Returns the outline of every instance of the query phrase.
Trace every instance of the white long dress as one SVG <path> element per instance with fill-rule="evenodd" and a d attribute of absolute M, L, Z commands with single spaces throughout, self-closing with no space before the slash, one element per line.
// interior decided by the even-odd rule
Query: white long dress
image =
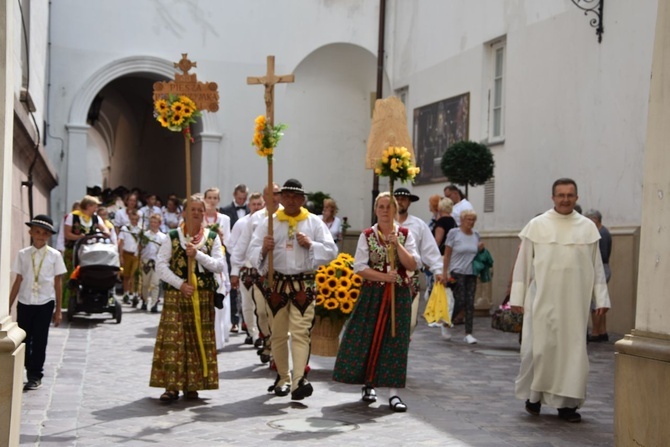
<path fill-rule="evenodd" d="M 522 241 L 514 270 L 510 304 L 524 307 L 524 319 L 521 352 L 521 366 L 516 382 L 516 396 L 521 399 L 530 399 L 556 408 L 581 406 L 584 402 L 589 365 L 586 347 L 586 336 L 591 300 L 595 300 L 596 308 L 610 308 L 610 302 L 598 242 L 600 235 L 592 221 L 575 212 L 569 215 L 561 215 L 552 209 L 531 220 L 519 235 Z"/>

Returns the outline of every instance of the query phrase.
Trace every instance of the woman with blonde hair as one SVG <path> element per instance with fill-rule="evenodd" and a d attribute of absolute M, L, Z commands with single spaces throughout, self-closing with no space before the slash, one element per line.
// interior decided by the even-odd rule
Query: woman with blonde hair
<path fill-rule="evenodd" d="M 338 209 L 336 202 L 333 199 L 327 198 L 323 200 L 323 207 L 322 214 L 319 216 L 326 225 L 330 231 L 335 243 L 338 243 L 341 238 L 341 219 L 336 216 Z"/>
<path fill-rule="evenodd" d="M 378 223 L 363 231 L 359 238 L 354 261 L 354 271 L 363 278 L 360 295 L 346 327 L 334 367 L 333 379 L 339 382 L 362 385 L 362 401 L 375 402 L 377 398 L 375 387 L 389 387 L 389 408 L 395 412 L 405 412 L 407 407 L 398 394 L 398 388 L 405 388 L 410 332 L 412 299 L 414 295 L 412 277 L 420 262 L 413 236 L 406 228 L 397 226 L 394 221 L 397 210 L 396 199 L 388 192 L 383 192 L 376 198 L 374 208 Z M 388 255 L 391 250 L 396 252 L 395 268 L 391 268 Z M 392 336 L 391 304 L 395 309 L 395 336 Z M 395 293 L 392 301 L 393 289 Z"/>

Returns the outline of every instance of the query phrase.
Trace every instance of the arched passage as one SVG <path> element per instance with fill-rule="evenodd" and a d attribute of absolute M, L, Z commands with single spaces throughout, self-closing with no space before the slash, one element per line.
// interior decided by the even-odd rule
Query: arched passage
<path fill-rule="evenodd" d="M 154 81 L 172 79 L 176 73 L 172 62 L 150 56 L 135 56 L 114 61 L 99 69 L 86 81 L 73 100 L 68 125 L 65 204 L 70 203 L 80 198 L 95 179 L 100 186 L 117 186 L 136 187 L 161 194 L 173 192 L 183 196 L 185 192 L 184 139 L 180 133 L 169 132 L 160 127 L 154 120 L 152 94 Z M 206 112 L 192 130 L 196 140 L 193 146 L 194 153 L 199 154 L 208 145 L 218 146 L 220 138 L 213 120 Z M 195 164 L 194 179 L 200 178 L 199 165 Z"/>

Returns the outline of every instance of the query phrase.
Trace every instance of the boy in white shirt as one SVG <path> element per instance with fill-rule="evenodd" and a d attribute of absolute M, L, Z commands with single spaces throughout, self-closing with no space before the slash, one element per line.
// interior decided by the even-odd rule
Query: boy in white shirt
<path fill-rule="evenodd" d="M 143 232 L 141 255 L 140 258 L 141 265 L 142 285 L 142 295 L 143 303 L 141 309 L 146 311 L 149 306 L 152 313 L 158 313 L 159 281 L 159 277 L 156 271 L 155 266 L 158 252 L 162 244 L 168 240 L 168 236 L 160 231 L 162 220 L 161 214 L 155 213 L 149 217 L 149 229 Z"/>
<path fill-rule="evenodd" d="M 41 386 L 50 323 L 53 319 L 54 326 L 59 326 L 62 319 L 62 275 L 67 271 L 61 255 L 57 250 L 47 245 L 48 240 L 55 232 L 52 219 L 45 215 L 38 215 L 25 224 L 30 227 L 29 233 L 33 241 L 32 245 L 19 251 L 12 270 L 17 274 L 10 293 L 10 309 L 18 296 L 17 313 L 17 325 L 26 332 L 25 366 L 27 373 L 27 382 L 24 386 L 24 390 L 35 390 Z"/>
<path fill-rule="evenodd" d="M 150 217 L 154 214 L 161 214 L 162 212 L 161 208 L 156 205 L 157 196 L 154 194 L 149 194 L 145 197 L 146 205 L 139 209 L 140 221 L 140 227 L 145 230 L 149 228 L 149 221 Z"/>
<path fill-rule="evenodd" d="M 123 268 L 123 288 L 124 292 L 123 301 L 126 304 L 130 303 L 130 296 L 133 295 L 132 300 L 133 307 L 136 306 L 139 300 L 135 294 L 135 275 L 139 267 L 138 244 L 141 229 L 138 225 L 139 221 L 139 215 L 137 211 L 132 210 L 127 213 L 130 220 L 130 226 L 125 225 L 121 227 L 118 237 L 119 245 L 120 263 Z"/>

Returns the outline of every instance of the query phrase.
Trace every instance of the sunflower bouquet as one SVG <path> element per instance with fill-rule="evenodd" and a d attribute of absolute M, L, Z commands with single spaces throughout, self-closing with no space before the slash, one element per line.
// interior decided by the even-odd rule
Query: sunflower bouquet
<path fill-rule="evenodd" d="M 176 132 L 187 132 L 191 124 L 195 122 L 195 118 L 199 117 L 203 114 L 197 108 L 195 103 L 187 96 L 170 94 L 159 99 L 154 102 L 154 117 L 163 127 Z"/>
<path fill-rule="evenodd" d="M 256 147 L 256 153 L 262 157 L 272 156 L 275 148 L 283 135 L 283 131 L 287 126 L 284 124 L 272 125 L 268 122 L 267 117 L 263 115 L 259 115 L 255 120 L 255 127 L 252 145 Z"/>
<path fill-rule="evenodd" d="M 413 166 L 411 159 L 411 153 L 404 147 L 398 147 L 390 146 L 382 152 L 382 155 L 374 172 L 380 176 L 390 177 L 404 182 L 413 181 L 416 175 L 420 172 L 420 168 Z"/>
<path fill-rule="evenodd" d="M 326 266 L 322 266 L 318 269 L 315 277 L 317 286 L 316 307 L 316 315 L 333 319 L 338 319 L 345 320 L 352 311 L 359 296 L 362 283 L 362 278 L 353 272 L 353 263 L 354 259 L 351 255 L 344 253 L 340 253 L 338 257 Z"/>

